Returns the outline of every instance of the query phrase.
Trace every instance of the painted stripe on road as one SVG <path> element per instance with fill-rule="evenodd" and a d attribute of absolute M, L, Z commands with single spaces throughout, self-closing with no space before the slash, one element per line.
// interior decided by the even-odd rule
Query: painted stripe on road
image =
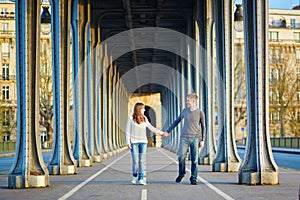
<path fill-rule="evenodd" d="M 198 179 L 206 185 L 215 192 L 224 198 L 224 199 L 229 200 L 234 200 L 234 199 L 216 187 L 204 179 L 198 176 L 197 179 Z M 160 149 L 159 150 L 160 152 L 173 161 L 178 165 L 178 161 L 177 161 L 164 152 Z M 188 171 L 190 174 L 190 170 L 188 169 L 185 170 Z"/>
<path fill-rule="evenodd" d="M 124 154 L 124 155 L 117 159 L 112 162 L 104 168 L 96 173 L 96 174 L 93 175 L 86 180 L 75 187 L 67 193 L 58 199 L 59 200 L 64 200 L 68 198 L 78 191 L 81 188 L 92 180 L 96 177 L 102 173 L 118 161 L 124 157 L 130 152 L 128 150 L 128 152 Z"/>
<path fill-rule="evenodd" d="M 147 189 L 143 189 L 142 191 L 141 200 L 147 200 Z"/>

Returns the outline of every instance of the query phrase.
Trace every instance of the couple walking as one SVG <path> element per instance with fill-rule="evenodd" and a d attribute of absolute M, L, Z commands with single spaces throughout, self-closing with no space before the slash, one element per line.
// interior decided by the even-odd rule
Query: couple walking
<path fill-rule="evenodd" d="M 178 154 L 179 174 L 175 181 L 179 184 L 186 173 L 185 168 L 186 170 L 185 162 L 188 149 L 190 148 L 191 162 L 191 173 L 190 182 L 193 186 L 197 184 L 198 170 L 198 147 L 202 148 L 204 144 L 206 130 L 205 125 L 205 114 L 197 107 L 198 97 L 196 94 L 192 93 L 187 96 L 186 101 L 186 108 L 182 110 L 178 117 L 168 129 L 166 132 L 161 131 L 151 125 L 144 113 L 145 111 L 145 107 L 143 103 L 136 103 L 134 107 L 134 111 L 132 116 L 128 118 L 126 128 L 126 142 L 131 152 L 132 158 L 132 184 L 146 185 L 146 182 L 144 178 L 144 171 L 146 156 L 147 143 L 146 128 L 149 128 L 152 132 L 161 134 L 164 137 L 168 137 L 169 133 L 179 124 L 182 119 L 184 119 L 184 123 L 181 132 Z"/>

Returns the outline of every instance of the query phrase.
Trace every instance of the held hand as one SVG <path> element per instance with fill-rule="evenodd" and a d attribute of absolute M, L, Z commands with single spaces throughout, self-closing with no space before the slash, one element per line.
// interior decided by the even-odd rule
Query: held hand
<path fill-rule="evenodd" d="M 204 141 L 200 141 L 199 148 L 203 148 L 204 146 Z"/>
<path fill-rule="evenodd" d="M 165 132 L 161 135 L 165 138 L 167 138 L 169 134 L 168 132 Z"/>
<path fill-rule="evenodd" d="M 133 149 L 132 148 L 130 143 L 127 145 L 129 149 Z"/>

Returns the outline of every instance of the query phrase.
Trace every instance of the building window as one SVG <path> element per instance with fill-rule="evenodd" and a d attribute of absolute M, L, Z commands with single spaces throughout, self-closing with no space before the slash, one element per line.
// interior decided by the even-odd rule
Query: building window
<path fill-rule="evenodd" d="M 271 89 L 269 93 L 270 93 L 270 97 L 269 95 L 270 99 L 269 100 L 270 104 L 274 104 L 278 103 L 278 96 L 276 92 Z"/>
<path fill-rule="evenodd" d="M 6 8 L 1 8 L 0 11 L 0 17 L 5 18 L 6 18 L 8 13 L 8 9 Z"/>
<path fill-rule="evenodd" d="M 296 72 L 297 76 L 297 80 L 300 80 L 300 68 L 299 67 L 295 70 L 298 70 Z"/>
<path fill-rule="evenodd" d="M 290 19 L 290 24 L 291 28 L 296 28 L 296 20 L 294 19 Z"/>
<path fill-rule="evenodd" d="M 47 135 L 47 133 L 43 131 L 41 133 L 41 141 L 44 142 L 48 140 Z"/>
<path fill-rule="evenodd" d="M 11 141 L 10 140 L 10 135 L 8 133 L 4 133 L 3 140 L 5 142 Z"/>
<path fill-rule="evenodd" d="M 296 49 L 296 62 L 299 63 L 300 63 L 300 49 Z"/>
<path fill-rule="evenodd" d="M 10 47 L 9 43 L 2 43 L 2 58 L 9 58 L 10 54 Z"/>
<path fill-rule="evenodd" d="M 270 83 L 272 84 L 276 83 L 277 80 L 278 82 L 279 77 L 279 73 L 278 69 L 271 68 L 270 71 Z"/>
<path fill-rule="evenodd" d="M 3 85 L 2 90 L 3 99 L 9 99 L 9 96 L 10 90 L 9 86 L 4 86 Z"/>
<path fill-rule="evenodd" d="M 5 80 L 9 80 L 9 64 L 3 64 L 2 67 L 2 79 Z"/>
<path fill-rule="evenodd" d="M 277 121 L 278 121 L 280 117 L 279 116 L 279 112 L 277 111 L 273 111 L 275 112 L 270 112 L 270 122 L 273 123 L 277 123 Z"/>
<path fill-rule="evenodd" d="M 294 32 L 294 39 L 298 42 L 300 42 L 300 32 Z"/>
<path fill-rule="evenodd" d="M 0 30 L 4 31 L 8 31 L 9 29 L 9 24 L 7 23 L 2 23 L 2 29 Z"/>
<path fill-rule="evenodd" d="M 3 111 L 3 115 L 4 119 L 3 117 L 4 121 L 3 119 L 3 125 L 5 126 L 9 126 L 10 124 L 9 120 L 10 116 L 10 111 L 9 110 L 5 110 Z"/>
<path fill-rule="evenodd" d="M 278 41 L 279 37 L 278 32 L 272 31 L 270 31 L 269 35 L 270 37 L 268 38 L 272 41 Z"/>
<path fill-rule="evenodd" d="M 274 53 L 273 49 L 270 49 L 269 52 L 269 61 L 270 63 L 274 63 Z"/>
<path fill-rule="evenodd" d="M 296 100 L 299 102 L 300 102 L 300 92 L 297 92 Z"/>
<path fill-rule="evenodd" d="M 276 59 L 276 63 L 281 63 L 281 53 L 280 49 L 276 49 L 275 52 Z"/>

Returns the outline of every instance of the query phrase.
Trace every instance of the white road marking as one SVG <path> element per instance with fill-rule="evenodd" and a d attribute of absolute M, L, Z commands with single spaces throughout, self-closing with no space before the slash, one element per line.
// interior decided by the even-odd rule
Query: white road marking
<path fill-rule="evenodd" d="M 147 200 L 147 189 L 143 189 L 142 191 L 141 200 Z"/>
<path fill-rule="evenodd" d="M 67 193 L 58 199 L 59 200 L 64 200 L 70 197 L 71 196 L 81 188 L 92 180 L 96 177 L 102 173 L 118 161 L 124 157 L 130 152 L 128 150 L 128 152 L 124 154 L 124 155 L 117 159 L 112 162 L 104 168 L 96 173 L 96 174 L 93 175 L 86 180 L 75 187 Z"/>
<path fill-rule="evenodd" d="M 208 187 L 221 196 L 225 199 L 228 200 L 234 200 L 234 199 L 216 187 L 204 179 L 198 176 L 197 179 L 199 180 L 208 186 Z M 178 161 L 177 161 L 168 155 L 164 152 L 160 150 L 158 150 L 162 153 L 167 157 L 173 161 L 177 164 L 178 164 Z M 188 170 L 187 168 L 186 171 L 190 172 L 189 168 Z"/>

